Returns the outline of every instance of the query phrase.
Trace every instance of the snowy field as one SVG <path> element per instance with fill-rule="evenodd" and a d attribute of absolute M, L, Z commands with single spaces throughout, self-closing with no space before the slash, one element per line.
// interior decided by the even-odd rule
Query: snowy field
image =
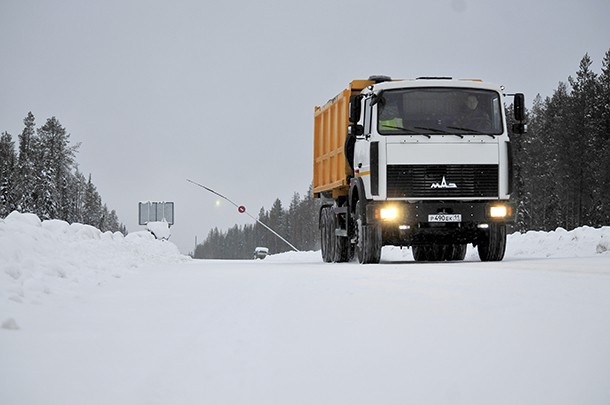
<path fill-rule="evenodd" d="M 476 251 L 469 250 L 465 262 L 443 263 L 413 263 L 410 250 L 385 247 L 380 265 L 322 264 L 319 252 L 287 253 L 256 261 L 202 261 L 182 256 L 171 242 L 157 241 L 144 231 L 124 236 L 102 232 L 89 226 L 55 221 L 41 221 L 33 215 L 13 213 L 0 223 L 0 405 L 59 404 L 457 404 L 610 404 L 610 227 L 509 235 L 506 259 L 498 263 L 479 263 Z"/>

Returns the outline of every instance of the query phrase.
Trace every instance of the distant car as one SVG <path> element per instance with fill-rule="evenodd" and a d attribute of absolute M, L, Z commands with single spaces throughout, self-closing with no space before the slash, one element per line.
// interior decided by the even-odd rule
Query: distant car
<path fill-rule="evenodd" d="M 264 259 L 269 253 L 269 249 L 265 247 L 256 247 L 254 253 L 254 259 Z"/>

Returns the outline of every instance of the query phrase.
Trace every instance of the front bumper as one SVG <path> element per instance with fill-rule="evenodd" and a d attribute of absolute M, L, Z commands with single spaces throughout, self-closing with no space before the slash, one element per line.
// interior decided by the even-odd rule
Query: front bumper
<path fill-rule="evenodd" d="M 458 221 L 446 222 L 451 223 L 478 224 L 499 223 L 514 223 L 516 210 L 508 200 L 493 200 L 491 201 L 471 201 L 467 202 L 453 201 L 427 201 L 412 203 L 402 201 L 372 202 L 367 205 L 367 223 L 380 223 L 386 226 L 407 226 L 411 227 L 432 226 L 439 224 L 444 224 L 444 222 L 429 222 L 431 215 L 445 214 L 449 218 L 455 218 L 454 214 L 459 214 L 462 218 Z"/>

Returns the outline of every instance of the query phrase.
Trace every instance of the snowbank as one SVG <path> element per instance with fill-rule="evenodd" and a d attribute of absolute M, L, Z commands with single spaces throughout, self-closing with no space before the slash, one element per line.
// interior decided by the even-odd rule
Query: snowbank
<path fill-rule="evenodd" d="M 523 234 L 517 233 L 508 236 L 507 252 L 507 256 L 514 257 L 530 257 L 534 258 L 551 257 L 583 257 L 594 256 L 597 254 L 610 254 L 610 226 L 606 226 L 601 228 L 592 228 L 587 226 L 568 231 L 562 228 L 558 228 L 554 231 L 549 232 L 537 231 L 530 231 Z"/>
<path fill-rule="evenodd" d="M 155 221 L 146 223 L 146 229 L 152 233 L 157 239 L 165 240 L 169 239 L 171 235 L 171 231 L 169 225 L 167 221 Z"/>
<path fill-rule="evenodd" d="M 24 214 L 14 211 L 0 222 L 0 300 L 10 300 L 18 302 L 37 302 L 46 295 L 52 294 L 56 291 L 74 291 L 78 285 L 98 285 L 111 278 L 120 278 L 127 272 L 143 265 L 154 263 L 170 263 L 190 260 L 190 258 L 179 253 L 178 248 L 171 242 L 157 240 L 147 231 L 131 233 L 125 237 L 120 233 L 102 232 L 92 226 L 56 220 L 41 221 L 35 214 Z"/>

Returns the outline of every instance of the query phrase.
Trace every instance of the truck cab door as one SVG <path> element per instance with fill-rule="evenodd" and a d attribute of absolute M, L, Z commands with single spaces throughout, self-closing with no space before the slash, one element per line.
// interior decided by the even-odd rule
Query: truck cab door
<path fill-rule="evenodd" d="M 372 167 L 371 160 L 372 151 L 375 152 L 375 148 L 378 147 L 378 143 L 373 136 L 373 110 L 370 97 L 365 97 L 363 105 L 363 125 L 364 131 L 363 135 L 357 137 L 354 149 L 354 172 L 356 177 L 360 177 L 363 182 L 367 199 L 371 199 L 373 195 L 379 193 L 372 193 L 372 187 L 376 185 L 378 190 L 378 182 L 374 179 L 376 174 L 378 180 L 378 167 Z"/>

